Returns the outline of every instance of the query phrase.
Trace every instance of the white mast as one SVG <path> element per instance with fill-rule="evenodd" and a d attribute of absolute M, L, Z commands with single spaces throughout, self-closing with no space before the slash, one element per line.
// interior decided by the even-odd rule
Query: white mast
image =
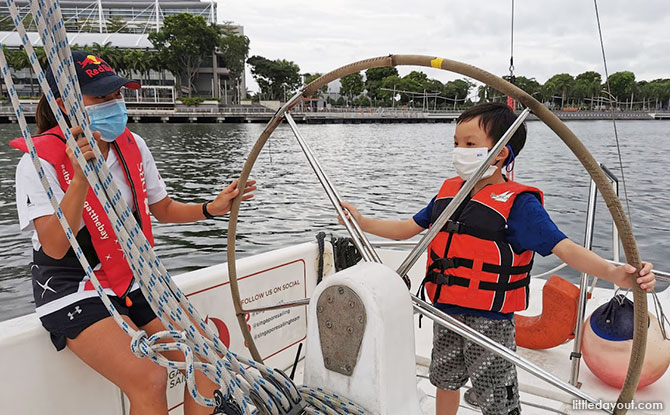
<path fill-rule="evenodd" d="M 97 2 L 98 4 L 98 8 L 99 26 L 99 33 L 103 33 L 103 17 L 102 0 L 98 0 Z"/>
<path fill-rule="evenodd" d="M 155 16 L 156 22 L 156 32 L 158 32 L 160 27 L 160 13 L 159 0 L 155 0 L 155 12 L 156 18 Z"/>

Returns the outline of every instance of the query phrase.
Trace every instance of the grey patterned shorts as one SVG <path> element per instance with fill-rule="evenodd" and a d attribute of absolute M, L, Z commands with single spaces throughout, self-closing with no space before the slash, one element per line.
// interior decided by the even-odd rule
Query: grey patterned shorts
<path fill-rule="evenodd" d="M 519 407 L 517 375 L 515 366 L 478 345 L 435 323 L 430 371 L 430 381 L 435 387 L 446 390 L 457 390 L 466 384 L 468 377 L 472 382 L 477 400 L 484 415 L 510 415 L 520 413 Z M 481 333 L 512 350 L 516 350 L 514 320 L 494 320 L 483 317 L 467 315 L 451 315 Z"/>

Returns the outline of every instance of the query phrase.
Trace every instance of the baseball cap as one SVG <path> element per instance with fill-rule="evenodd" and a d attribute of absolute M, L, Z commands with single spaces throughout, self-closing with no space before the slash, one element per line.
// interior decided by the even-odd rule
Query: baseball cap
<path fill-rule="evenodd" d="M 78 50 L 72 51 L 72 55 L 80 87 L 82 93 L 87 95 L 102 96 L 108 95 L 123 86 L 132 89 L 140 89 L 140 82 L 118 76 L 111 67 L 102 59 L 89 52 Z M 46 78 L 49 85 L 53 92 L 55 97 L 61 96 L 51 68 L 50 65 L 46 72 Z"/>

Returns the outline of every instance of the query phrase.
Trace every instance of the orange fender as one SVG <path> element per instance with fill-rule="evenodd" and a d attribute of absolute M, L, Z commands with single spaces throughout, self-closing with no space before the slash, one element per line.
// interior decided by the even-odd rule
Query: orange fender
<path fill-rule="evenodd" d="M 516 342 L 519 346 L 531 349 L 547 349 L 557 346 L 574 337 L 574 332 L 577 316 L 579 289 L 573 284 L 558 276 L 554 275 L 544 284 L 542 298 L 542 314 L 535 316 L 529 316 L 515 315 L 516 325 Z"/>

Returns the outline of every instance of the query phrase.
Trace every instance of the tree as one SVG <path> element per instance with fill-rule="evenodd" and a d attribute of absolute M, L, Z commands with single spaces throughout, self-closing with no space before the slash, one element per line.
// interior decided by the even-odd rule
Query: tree
<path fill-rule="evenodd" d="M 529 78 L 522 76 L 515 76 L 514 84 L 525 92 L 532 96 L 541 94 L 542 85 L 533 78 Z M 510 80 L 510 76 L 503 76 L 503 79 Z"/>
<path fill-rule="evenodd" d="M 237 35 L 231 34 L 220 37 L 218 46 L 226 66 L 229 70 L 233 78 L 236 79 L 240 77 L 244 71 L 245 62 L 248 56 L 250 43 L 249 38 L 243 35 Z"/>
<path fill-rule="evenodd" d="M 601 86 L 602 80 L 601 75 L 597 72 L 591 71 L 587 71 L 576 76 L 573 88 L 572 96 L 579 101 L 583 102 L 584 98 L 595 97 L 600 96 Z"/>
<path fill-rule="evenodd" d="M 293 62 L 281 59 L 274 60 L 270 60 L 261 56 L 255 55 L 246 60 L 251 67 L 251 73 L 261 89 L 261 94 L 265 99 L 276 100 L 287 99 L 288 95 L 292 94 L 301 86 L 300 70 L 299 66 Z"/>
<path fill-rule="evenodd" d="M 121 52 L 118 48 L 114 47 L 110 41 L 103 44 L 92 42 L 94 43 L 90 46 L 85 45 L 82 49 L 90 52 L 99 57 L 106 62 L 119 73 L 126 74 L 127 68 L 127 63 L 125 59 L 125 52 Z"/>
<path fill-rule="evenodd" d="M 468 95 L 470 90 L 474 85 L 473 83 L 467 80 L 463 79 L 457 79 L 459 80 L 450 81 L 446 83 L 445 87 L 446 91 L 445 91 L 448 96 L 453 96 L 459 101 L 465 101 Z"/>
<path fill-rule="evenodd" d="M 643 81 L 638 84 L 639 93 L 642 99 L 649 101 L 649 108 L 651 108 L 651 101 L 654 100 L 654 110 L 661 110 L 665 108 L 670 109 L 670 79 L 657 79 L 647 82 Z"/>
<path fill-rule="evenodd" d="M 238 81 L 241 77 L 245 68 L 245 62 L 249 53 L 249 38 L 243 35 L 239 35 L 225 32 L 224 34 L 219 37 L 218 45 L 219 51 L 223 59 L 225 65 L 230 72 L 231 79 Z M 236 95 L 236 100 L 239 101 L 239 96 L 237 96 L 239 90 L 235 87 Z"/>
<path fill-rule="evenodd" d="M 553 95 L 560 94 L 561 98 L 561 107 L 563 107 L 567 97 L 568 93 L 573 86 L 574 82 L 574 78 L 570 75 L 566 73 L 563 73 L 552 76 L 544 85 L 543 89 L 545 93 L 545 97 L 552 100 Z"/>
<path fill-rule="evenodd" d="M 624 101 L 634 93 L 636 85 L 635 80 L 635 75 L 629 71 L 623 71 L 610 74 L 608 80 L 611 91 L 611 93 L 617 101 Z"/>
<path fill-rule="evenodd" d="M 377 97 L 382 100 L 385 105 L 391 106 L 393 98 L 393 90 L 402 90 L 402 79 L 397 75 L 390 75 L 383 78 L 380 83 L 379 87 L 377 90 Z"/>
<path fill-rule="evenodd" d="M 486 102 L 500 102 L 504 96 L 504 95 L 494 88 L 488 85 L 483 84 L 478 87 L 478 93 L 479 101 L 483 103 Z"/>
<path fill-rule="evenodd" d="M 165 17 L 160 31 L 149 34 L 149 39 L 159 53 L 164 64 L 175 75 L 181 86 L 181 79 L 185 79 L 189 97 L 191 97 L 195 88 L 193 81 L 205 57 L 211 57 L 218 42 L 218 33 L 216 28 L 208 24 L 203 16 L 186 13 L 182 13 Z"/>
<path fill-rule="evenodd" d="M 348 101 L 351 102 L 354 96 L 358 96 L 362 92 L 364 88 L 364 83 L 363 78 L 360 72 L 356 72 L 358 73 L 353 73 L 342 78 L 341 81 L 340 94 L 344 95 L 348 97 Z"/>
<path fill-rule="evenodd" d="M 382 67 L 380 68 L 373 68 L 366 70 L 365 75 L 365 87 L 368 96 L 372 99 L 377 99 L 382 97 L 379 94 L 379 89 L 381 85 L 383 79 L 390 76 L 398 76 L 398 70 L 394 67 Z"/>
<path fill-rule="evenodd" d="M 323 75 L 320 73 L 316 73 L 314 74 L 307 74 L 304 82 L 306 86 L 315 80 L 321 77 Z M 316 98 L 327 92 L 328 86 L 329 85 L 324 85 L 324 86 L 320 88 L 312 94 L 312 97 Z"/>

